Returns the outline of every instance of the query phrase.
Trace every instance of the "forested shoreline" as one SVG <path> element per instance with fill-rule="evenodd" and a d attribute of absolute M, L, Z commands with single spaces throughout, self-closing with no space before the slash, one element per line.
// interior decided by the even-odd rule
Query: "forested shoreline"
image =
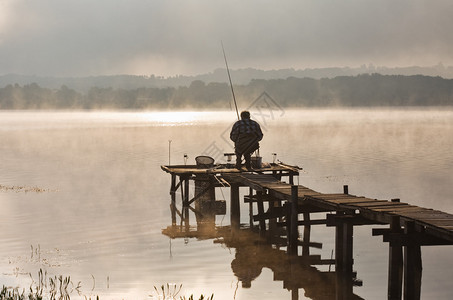
<path fill-rule="evenodd" d="M 331 106 L 344 107 L 393 106 L 453 106 L 453 80 L 444 78 L 419 75 L 407 76 L 397 75 L 364 74 L 356 76 L 340 76 L 320 79 L 288 77 L 288 79 L 252 80 L 246 85 L 234 85 L 237 98 L 250 103 L 265 92 L 273 98 L 281 107 L 327 107 Z M 200 80 L 195 80 L 189 86 L 171 87 L 148 87 L 130 89 L 93 87 L 85 93 L 79 92 L 64 85 L 57 89 L 44 88 L 35 83 L 24 85 L 10 84 L 0 88 L 0 109 L 4 110 L 27 109 L 79 109 L 86 110 L 105 109 L 132 110 L 143 109 L 226 108 L 230 107 L 231 101 L 231 90 L 227 83 L 206 83 Z"/>

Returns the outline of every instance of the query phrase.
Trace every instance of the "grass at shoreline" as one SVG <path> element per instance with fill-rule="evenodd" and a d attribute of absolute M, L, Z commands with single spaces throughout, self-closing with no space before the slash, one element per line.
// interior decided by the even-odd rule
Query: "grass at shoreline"
<path fill-rule="evenodd" d="M 70 300 L 70 296 L 68 294 L 64 295 L 60 294 L 61 295 L 51 294 L 44 296 L 42 290 L 34 290 L 32 286 L 28 292 L 24 289 L 20 290 L 19 288 L 7 287 L 3 285 L 3 286 L 0 292 L 0 300 L 40 300 L 46 299 L 55 300 L 57 299 L 62 300 Z M 150 299 L 176 300 L 196 300 L 192 294 L 188 297 L 184 296 L 180 296 L 178 299 L 176 295 L 166 294 L 157 294 L 156 296 L 150 295 Z M 210 296 L 199 295 L 201 297 L 197 300 L 211 300 L 215 299 L 213 294 Z M 92 297 L 80 296 L 81 299 L 90 300 L 100 300 L 99 296 Z"/>
<path fill-rule="evenodd" d="M 85 295 L 81 292 L 81 282 L 78 282 L 76 286 L 71 280 L 70 276 L 66 277 L 60 276 L 47 277 L 47 272 L 40 269 L 38 272 L 38 276 L 37 281 L 33 280 L 28 289 L 21 287 L 8 287 L 3 285 L 0 291 L 0 300 L 41 300 L 45 299 L 54 300 L 70 300 L 72 294 L 72 298 L 88 300 L 98 300 L 101 298 L 97 295 L 93 295 L 89 296 Z M 215 295 L 208 296 L 200 295 L 200 297 L 195 299 L 193 295 L 187 296 L 178 296 L 182 288 L 182 284 L 178 286 L 175 284 L 166 283 L 158 288 L 154 285 L 154 290 L 152 295 L 149 295 L 150 299 L 169 300 L 213 300 Z"/>

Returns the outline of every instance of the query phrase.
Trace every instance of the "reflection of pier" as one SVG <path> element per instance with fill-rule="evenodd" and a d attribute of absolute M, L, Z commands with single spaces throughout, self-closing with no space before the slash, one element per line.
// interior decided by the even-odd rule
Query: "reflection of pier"
<path fill-rule="evenodd" d="M 295 297 L 299 288 L 304 288 L 307 292 L 311 288 L 309 283 L 300 284 L 302 280 L 307 280 L 305 272 L 314 266 L 333 262 L 310 255 L 309 247 L 321 247 L 320 243 L 313 243 L 310 239 L 310 227 L 316 225 L 335 226 L 335 284 L 334 293 L 337 299 L 353 299 L 352 285 L 360 284 L 353 271 L 353 227 L 358 225 L 389 224 L 389 229 L 373 229 L 373 235 L 383 235 L 384 241 L 389 243 L 389 262 L 388 299 L 395 299 L 420 299 L 422 266 L 421 259 L 421 245 L 453 245 L 453 215 L 400 202 L 397 198 L 390 201 L 372 199 L 350 195 L 346 185 L 342 194 L 323 194 L 293 183 L 293 176 L 298 175 L 298 168 L 281 164 L 272 164 L 269 168 L 257 170 L 253 173 L 229 169 L 222 165 L 206 168 L 197 168 L 197 166 L 162 166 L 163 170 L 171 174 L 171 199 L 173 229 L 179 228 L 180 234 L 186 234 L 191 232 L 189 224 L 189 210 L 194 211 L 198 220 L 212 220 L 207 222 L 197 222 L 199 227 L 204 226 L 216 233 L 214 222 L 215 211 L 225 212 L 225 203 L 215 201 L 213 192 L 215 187 L 227 185 L 230 189 L 230 212 L 231 228 L 229 237 L 224 236 L 224 241 L 233 245 L 236 238 L 240 236 L 240 187 L 247 187 L 250 193 L 243 198 L 249 205 L 251 228 L 257 221 L 260 237 L 267 239 L 268 245 L 277 245 L 276 252 L 282 244 L 287 247 L 285 261 L 291 262 L 282 273 L 274 270 L 274 276 L 284 278 L 290 274 L 298 274 L 285 281 L 285 287 L 290 287 Z M 175 192 L 180 189 L 182 197 L 182 212 L 176 210 L 176 197 Z M 189 199 L 189 180 L 195 180 L 195 198 Z M 327 213 L 324 219 L 310 219 L 310 213 Z M 190 204 L 204 198 L 207 204 L 193 208 Z M 176 227 L 176 213 L 181 217 L 181 225 Z M 300 267 L 304 270 L 300 274 L 292 270 Z M 314 299 L 325 299 L 317 296 L 308 296 Z M 302 234 L 299 234 L 299 226 L 303 226 Z M 283 182 L 281 178 L 287 178 L 288 183 Z M 326 281 L 324 292 L 329 285 Z M 296 257 L 299 263 L 293 263 Z M 211 217 L 201 217 L 209 215 L 211 210 Z"/>
<path fill-rule="evenodd" d="M 185 225 L 172 225 L 163 230 L 163 234 L 173 238 L 184 238 L 189 237 L 203 239 L 210 238 L 214 239 L 214 243 L 221 243 L 230 248 L 235 248 L 236 252 L 235 257 L 231 264 L 232 271 L 245 288 L 250 287 L 253 280 L 259 276 L 263 268 L 268 268 L 273 272 L 275 281 L 282 281 L 285 289 L 291 291 L 292 299 L 298 299 L 300 289 L 304 289 L 304 295 L 312 299 L 334 299 L 336 291 L 335 271 L 319 271 L 314 265 L 321 262 L 319 257 L 315 256 L 306 257 L 302 256 L 295 257 L 287 255 L 286 251 L 280 250 L 260 236 L 259 234 L 248 228 L 243 228 L 236 230 L 232 230 L 231 226 L 217 227 L 212 231 L 198 230 L 194 227 L 187 231 Z M 349 299 L 363 299 L 355 295 L 350 295 Z M 332 260 L 323 260 L 323 264 L 334 263 Z"/>

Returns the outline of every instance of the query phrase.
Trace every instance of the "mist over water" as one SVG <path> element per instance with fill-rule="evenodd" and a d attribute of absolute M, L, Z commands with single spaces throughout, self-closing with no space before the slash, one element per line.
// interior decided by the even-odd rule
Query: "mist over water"
<path fill-rule="evenodd" d="M 28 286 L 32 275 L 42 268 L 53 274 L 70 275 L 74 281 L 81 281 L 84 295 L 100 295 L 102 299 L 120 298 L 133 299 L 149 299 L 155 285 L 166 283 L 183 284 L 183 295 L 214 294 L 216 299 L 289 299 L 291 295 L 279 281 L 273 281 L 273 272 L 265 267 L 249 289 L 242 288 L 230 267 L 236 251 L 209 240 L 183 239 L 170 240 L 160 232 L 170 224 L 170 176 L 159 168 L 165 164 L 184 164 L 184 154 L 189 155 L 188 163 L 193 164 L 195 156 L 210 152 L 217 160 L 224 159 L 215 149 L 233 153 L 232 144 L 227 140 L 230 128 L 236 117 L 234 112 L 0 112 L 0 277 L 3 284 Z M 261 147 L 262 160 L 272 162 L 272 152 L 283 162 L 304 168 L 296 182 L 321 192 L 342 192 L 342 186 L 347 184 L 351 194 L 381 199 L 399 198 L 403 202 L 453 213 L 453 171 L 453 138 L 453 109 L 388 109 L 288 110 L 265 116 L 252 110 L 252 115 L 263 127 L 264 137 Z M 371 237 L 371 226 L 355 227 L 354 242 L 354 268 L 364 283 L 363 287 L 354 288 L 354 292 L 366 299 L 382 299 L 386 297 L 388 249 L 380 237 Z M 453 268 L 448 263 L 453 247 L 422 247 L 423 268 L 422 299 L 450 299 L 453 295 L 449 286 Z M 329 259 L 334 241 L 333 230 L 320 226 L 312 230 L 312 241 L 323 243 L 323 249 L 311 251 Z M 248 207 L 243 204 L 241 222 L 248 223 Z M 217 191 L 217 199 L 229 200 L 228 190 Z M 230 218 L 217 216 L 217 225 L 228 225 Z M 299 298 L 305 299 L 302 291 Z"/>

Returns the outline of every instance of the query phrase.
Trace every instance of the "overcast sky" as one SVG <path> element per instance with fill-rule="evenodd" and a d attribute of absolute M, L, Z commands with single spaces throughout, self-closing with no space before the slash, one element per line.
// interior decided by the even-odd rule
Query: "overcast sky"
<path fill-rule="evenodd" d="M 341 66 L 357 67 L 363 64 L 389 67 L 400 66 L 431 66 L 440 63 L 453 66 L 453 0 L 314 0 L 310 1 L 226 0 L 6 0 L 0 0 L 0 75 L 11 73 L 29 75 L 58 76 L 79 76 L 125 74 L 174 76 L 179 74 L 192 75 L 209 72 L 224 66 L 221 44 L 223 40 L 230 69 L 248 68 L 269 69 L 291 68 L 300 69 L 320 67 Z"/>

